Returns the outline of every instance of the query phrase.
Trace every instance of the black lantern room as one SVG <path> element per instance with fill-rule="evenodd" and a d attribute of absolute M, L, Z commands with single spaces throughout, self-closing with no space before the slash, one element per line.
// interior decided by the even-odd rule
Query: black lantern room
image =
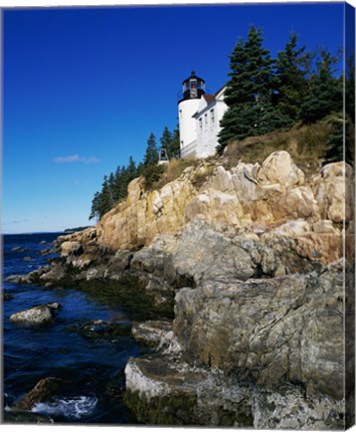
<path fill-rule="evenodd" d="M 183 100 L 200 98 L 205 92 L 205 81 L 201 78 L 200 78 L 195 75 L 195 71 L 192 71 L 191 76 L 185 80 L 183 82 Z"/>

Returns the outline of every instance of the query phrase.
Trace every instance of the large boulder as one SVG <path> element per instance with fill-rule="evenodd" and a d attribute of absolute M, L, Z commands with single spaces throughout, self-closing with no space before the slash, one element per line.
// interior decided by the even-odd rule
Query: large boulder
<path fill-rule="evenodd" d="M 82 246 L 80 242 L 78 241 L 64 241 L 60 246 L 60 252 L 63 257 L 67 257 L 68 255 L 72 255 L 79 254 L 82 250 Z"/>
<path fill-rule="evenodd" d="M 256 243 L 248 238 L 239 240 L 235 242 L 230 238 L 216 231 L 203 221 L 196 220 L 187 225 L 180 238 L 179 245 L 173 257 L 173 262 L 177 273 L 181 275 L 185 275 L 189 278 L 193 278 L 196 284 L 202 280 L 226 280 L 233 279 L 246 280 L 254 276 L 258 270 L 258 265 L 261 258 L 258 252 Z"/>
<path fill-rule="evenodd" d="M 268 429 L 278 429 L 335 430 L 344 428 L 344 410 L 343 401 L 336 401 L 329 397 L 307 397 L 302 387 L 288 384 L 284 384 L 276 389 L 272 390 L 231 379 L 216 371 L 194 365 L 163 355 L 151 355 L 138 358 L 130 359 L 125 369 L 126 383 L 126 403 L 139 420 L 148 424 L 171 425 L 194 425 L 198 426 Z"/>
<path fill-rule="evenodd" d="M 314 186 L 316 199 L 320 208 L 322 219 L 328 219 L 335 223 L 340 223 L 344 221 L 349 221 L 352 219 L 354 212 L 353 206 L 354 188 L 354 180 L 351 166 L 343 162 L 336 162 L 324 166 L 319 175 L 314 180 Z"/>
<path fill-rule="evenodd" d="M 208 189 L 193 199 L 187 204 L 185 212 L 186 218 L 187 221 L 194 220 L 199 216 L 199 218 L 216 225 L 241 227 L 241 221 L 244 217 L 244 211 L 236 195 L 214 190 L 215 189 Z"/>
<path fill-rule="evenodd" d="M 278 184 L 285 188 L 295 186 L 303 185 L 305 180 L 304 174 L 294 163 L 289 153 L 285 151 L 278 151 L 271 153 L 262 164 L 262 166 L 257 175 L 258 180 L 261 185 L 265 185 Z"/>
<path fill-rule="evenodd" d="M 344 339 L 343 326 L 343 274 L 341 263 L 339 269 L 336 264 L 330 269 L 303 275 L 298 274 L 271 279 L 250 280 L 246 282 L 223 283 L 215 280 L 203 282 L 199 288 L 192 289 L 186 288 L 179 291 L 176 296 L 174 330 L 180 343 L 192 361 L 199 361 L 214 368 L 222 369 L 228 374 L 236 374 L 240 380 L 246 379 L 261 385 L 272 388 L 284 382 L 301 382 L 311 395 L 316 389 L 340 400 L 343 396 L 343 343 Z"/>

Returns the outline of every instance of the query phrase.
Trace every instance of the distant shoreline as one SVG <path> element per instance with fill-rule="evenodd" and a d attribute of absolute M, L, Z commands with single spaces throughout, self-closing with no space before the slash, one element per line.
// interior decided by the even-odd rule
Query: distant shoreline
<path fill-rule="evenodd" d="M 5 236 L 16 235 L 30 235 L 49 234 L 68 234 L 81 231 L 91 227 L 92 226 L 83 226 L 85 227 L 68 228 L 63 230 L 57 231 L 49 231 L 31 232 L 11 233 L 3 233 L 1 234 Z"/>

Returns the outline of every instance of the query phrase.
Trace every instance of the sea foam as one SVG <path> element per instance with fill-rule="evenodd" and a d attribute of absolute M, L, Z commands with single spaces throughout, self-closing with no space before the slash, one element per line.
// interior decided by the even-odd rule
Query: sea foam
<path fill-rule="evenodd" d="M 58 398 L 53 400 L 53 402 L 43 403 L 39 403 L 34 406 L 31 411 L 36 413 L 49 415 L 56 416 L 63 416 L 71 420 L 79 420 L 91 415 L 94 411 L 97 405 L 98 399 L 94 397 L 82 396 L 77 397 L 69 398 Z"/>

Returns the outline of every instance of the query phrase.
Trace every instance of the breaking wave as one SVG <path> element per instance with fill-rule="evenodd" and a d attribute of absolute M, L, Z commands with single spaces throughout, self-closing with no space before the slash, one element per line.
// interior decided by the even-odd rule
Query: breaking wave
<path fill-rule="evenodd" d="M 79 420 L 91 415 L 94 411 L 97 405 L 98 399 L 94 397 L 80 396 L 79 397 L 69 398 L 54 399 L 54 402 L 43 403 L 39 403 L 34 406 L 31 411 L 36 413 L 49 415 L 50 416 L 62 416 L 70 420 Z"/>

